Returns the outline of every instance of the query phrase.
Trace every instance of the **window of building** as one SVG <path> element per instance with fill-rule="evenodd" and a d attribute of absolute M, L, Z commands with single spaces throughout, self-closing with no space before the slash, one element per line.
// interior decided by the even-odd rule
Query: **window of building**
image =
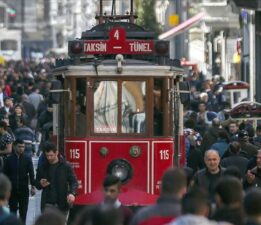
<path fill-rule="evenodd" d="M 12 51 L 16 51 L 18 49 L 18 45 L 17 41 L 13 40 L 4 40 L 2 41 L 1 42 L 1 50 L 4 51 L 10 50 Z"/>

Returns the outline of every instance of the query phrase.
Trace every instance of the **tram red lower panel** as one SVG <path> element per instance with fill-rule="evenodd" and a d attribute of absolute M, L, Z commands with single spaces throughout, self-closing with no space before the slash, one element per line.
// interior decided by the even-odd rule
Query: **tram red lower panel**
<path fill-rule="evenodd" d="M 166 169 L 173 166 L 174 146 L 172 138 L 152 139 L 118 139 L 81 139 L 69 138 L 65 140 L 65 154 L 66 158 L 71 164 L 74 169 L 78 179 L 79 185 L 78 195 L 76 199 L 76 204 L 83 205 L 96 204 L 102 201 L 103 197 L 103 191 L 102 186 L 104 178 L 108 172 L 113 172 L 125 175 L 125 171 L 132 171 L 127 173 L 129 175 L 122 187 L 122 192 L 119 199 L 126 205 L 148 205 L 154 203 L 159 193 L 161 176 Z"/>

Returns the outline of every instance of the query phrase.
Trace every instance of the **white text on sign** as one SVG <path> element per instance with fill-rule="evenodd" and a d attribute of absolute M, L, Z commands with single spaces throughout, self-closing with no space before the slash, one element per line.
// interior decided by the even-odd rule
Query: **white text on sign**
<path fill-rule="evenodd" d="M 73 159 L 79 159 L 80 157 L 80 149 L 70 149 L 70 158 Z"/>

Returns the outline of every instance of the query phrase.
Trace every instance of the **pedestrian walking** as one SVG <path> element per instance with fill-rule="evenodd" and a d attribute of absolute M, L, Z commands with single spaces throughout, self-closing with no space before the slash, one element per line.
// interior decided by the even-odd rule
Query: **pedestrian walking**
<path fill-rule="evenodd" d="M 231 223 L 235 225 L 243 225 L 244 223 L 244 214 L 242 205 L 243 195 L 243 191 L 242 184 L 238 178 L 230 176 L 224 176 L 218 181 L 216 186 L 215 189 L 215 197 L 217 208 L 213 216 L 213 219 L 217 221 L 225 221 Z"/>
<path fill-rule="evenodd" d="M 7 132 L 7 125 L 4 121 L 0 121 L 0 171 L 4 170 L 3 169 L 5 160 L 8 155 L 11 154 L 12 150 L 13 137 Z"/>
<path fill-rule="evenodd" d="M 256 157 L 256 166 L 254 168 L 247 171 L 244 182 L 244 188 L 246 189 L 250 187 L 261 187 L 261 149 L 259 149 L 257 154 Z"/>
<path fill-rule="evenodd" d="M 193 187 L 186 193 L 182 199 L 182 216 L 171 222 L 169 225 L 218 225 L 218 223 L 211 221 L 207 218 L 210 210 L 209 206 L 208 195 L 207 191 L 203 188 L 197 187 Z"/>
<path fill-rule="evenodd" d="M 230 143 L 229 137 L 226 131 L 224 130 L 219 130 L 218 133 L 218 138 L 216 142 L 209 148 L 215 150 L 219 153 L 221 159 L 223 157 L 224 153 L 228 150 L 229 146 L 229 141 Z"/>
<path fill-rule="evenodd" d="M 116 176 L 112 175 L 107 175 L 104 180 L 103 184 L 104 194 L 104 200 L 101 205 L 106 205 L 111 206 L 119 210 L 120 214 L 122 217 L 123 222 L 122 223 L 123 225 L 127 225 L 130 224 L 131 218 L 132 220 L 133 213 L 129 208 L 125 206 L 120 202 L 118 198 L 120 193 L 121 187 L 121 183 L 120 179 Z"/>
<path fill-rule="evenodd" d="M 32 89 L 32 94 L 31 92 L 28 96 L 28 100 L 34 107 L 36 111 L 37 111 L 39 104 L 44 100 L 43 96 L 39 93 L 39 88 L 36 86 L 35 85 Z"/>
<path fill-rule="evenodd" d="M 245 225 L 260 225 L 261 211 L 261 190 L 258 188 L 253 188 L 248 191 L 245 196 L 244 201 L 243 203 L 246 216 L 246 220 Z"/>
<path fill-rule="evenodd" d="M 6 205 L 8 204 L 8 200 L 11 192 L 11 183 L 7 176 L 3 174 L 0 174 L 0 224 L 5 225 L 23 225 L 22 221 L 17 218 L 16 216 L 11 213 L 11 215 L 7 210 Z"/>
<path fill-rule="evenodd" d="M 212 126 L 208 128 L 204 135 L 202 140 L 201 147 L 200 146 L 203 156 L 207 150 L 211 149 L 211 146 L 215 143 L 217 142 L 219 136 L 218 135 L 219 132 L 225 129 L 221 128 L 220 127 L 220 121 L 216 118 L 212 120 Z"/>
<path fill-rule="evenodd" d="M 29 156 L 32 157 L 32 156 L 34 152 L 34 145 L 33 145 L 35 141 L 35 135 L 33 131 L 30 127 L 26 126 L 25 123 L 21 117 L 20 121 L 17 122 L 18 127 L 17 128 L 14 132 L 15 138 L 18 139 L 23 140 L 25 144 L 25 151 L 24 153 Z"/>
<path fill-rule="evenodd" d="M 5 97 L 4 100 L 4 106 L 0 108 L 0 114 L 7 117 L 13 112 L 13 99 L 9 97 Z"/>
<path fill-rule="evenodd" d="M 47 141 L 43 147 L 43 150 L 47 160 L 41 164 L 38 168 L 36 178 L 36 185 L 37 189 L 42 190 L 41 201 L 41 209 L 42 213 L 46 208 L 57 208 L 64 213 L 64 215 L 68 218 L 70 206 L 74 203 L 78 184 L 76 177 L 73 170 L 69 163 L 65 161 L 62 157 L 59 157 L 59 151 L 53 143 L 48 142 Z"/>
<path fill-rule="evenodd" d="M 234 120 L 230 120 L 228 125 L 228 129 L 230 137 L 230 140 L 233 141 L 238 141 L 238 138 L 239 126 L 238 122 Z"/>
<path fill-rule="evenodd" d="M 122 225 L 122 221 L 121 214 L 115 207 L 107 205 L 100 205 L 98 206 L 93 208 L 87 207 L 82 210 L 74 222 L 73 225 Z M 39 223 L 34 225 L 40 225 Z M 50 224 L 46 224 L 47 225 L 52 225 Z M 45 224 L 41 224 L 42 225 L 46 225 Z"/>
<path fill-rule="evenodd" d="M 221 162 L 221 166 L 225 168 L 227 168 L 231 166 L 235 166 L 236 167 L 240 170 L 242 178 L 245 175 L 248 163 L 248 159 L 245 157 L 241 155 L 241 147 L 239 143 L 234 141 L 235 142 L 230 143 L 230 146 L 227 153 L 228 157 L 223 158 Z"/>
<path fill-rule="evenodd" d="M 214 201 L 214 190 L 216 183 L 221 176 L 225 169 L 220 167 L 220 158 L 219 153 L 215 150 L 207 150 L 205 154 L 204 159 L 205 165 L 206 163 L 206 168 L 200 170 L 195 174 L 194 179 L 194 184 L 202 187 L 208 190 L 210 199 L 213 203 Z"/>
<path fill-rule="evenodd" d="M 181 215 L 181 198 L 185 193 L 187 189 L 187 180 L 186 175 L 184 171 L 180 169 L 168 169 L 164 174 L 162 180 L 161 192 L 156 204 L 151 206 L 146 207 L 139 210 L 135 215 L 130 225 L 160 225 L 168 223 L 180 215 Z"/>
<path fill-rule="evenodd" d="M 10 128 L 11 128 L 13 132 L 18 128 L 18 124 L 22 119 L 26 125 L 27 123 L 28 125 L 28 117 L 25 113 L 23 109 L 22 105 L 18 104 L 16 104 L 14 108 L 14 112 L 13 113 L 9 115 L 9 122 Z"/>
<path fill-rule="evenodd" d="M 51 209 L 53 210 L 48 210 L 39 216 L 34 223 L 34 225 L 65 225 L 66 222 L 65 217 L 59 210 L 57 210 Z"/>
<path fill-rule="evenodd" d="M 241 147 L 242 152 L 244 152 L 244 156 L 249 159 L 255 156 L 256 156 L 258 148 L 258 147 L 249 142 L 249 135 L 247 131 L 245 130 L 240 130 L 238 134 L 238 141 Z"/>
<path fill-rule="evenodd" d="M 24 154 L 25 148 L 25 144 L 23 140 L 17 139 L 14 143 L 14 150 L 12 154 L 8 156 L 5 162 L 4 168 L 4 172 L 10 180 L 12 184 L 12 189 L 10 198 L 9 203 L 10 211 L 17 215 L 18 208 L 20 217 L 25 224 L 26 218 L 28 208 L 29 198 L 29 185 L 28 181 L 30 180 L 31 188 L 30 192 L 33 197 L 36 192 L 34 185 L 35 179 L 34 174 L 34 170 L 32 160 L 32 158 Z"/>

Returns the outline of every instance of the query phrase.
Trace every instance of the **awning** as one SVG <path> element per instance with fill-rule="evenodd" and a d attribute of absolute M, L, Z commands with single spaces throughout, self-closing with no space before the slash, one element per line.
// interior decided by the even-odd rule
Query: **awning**
<path fill-rule="evenodd" d="M 205 16 L 206 14 L 203 12 L 202 12 L 191 18 L 182 23 L 166 32 L 160 35 L 159 38 L 160 40 L 169 39 L 183 32 L 191 27 L 202 20 Z"/>
<path fill-rule="evenodd" d="M 235 4 L 239 7 L 250 9 L 257 10 L 255 11 L 260 11 L 261 9 L 261 0 L 248 0 L 250 1 L 242 0 L 234 0 Z"/>

